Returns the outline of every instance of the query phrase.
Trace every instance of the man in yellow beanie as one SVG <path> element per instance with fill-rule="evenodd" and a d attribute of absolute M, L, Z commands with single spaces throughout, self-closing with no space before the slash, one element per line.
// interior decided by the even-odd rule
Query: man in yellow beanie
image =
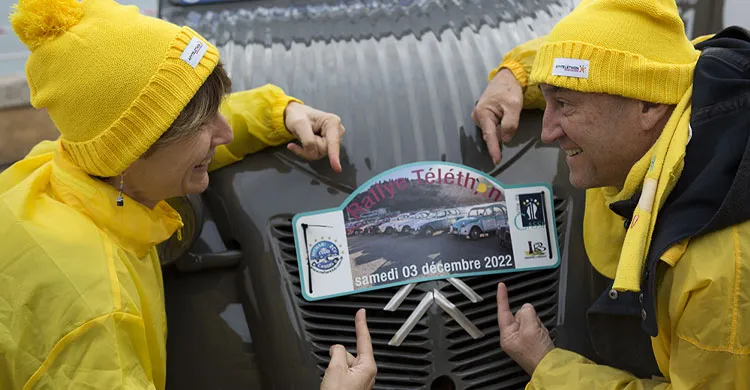
<path fill-rule="evenodd" d="M 571 388 L 586 389 L 750 388 L 750 300 L 747 295 L 750 278 L 750 141 L 750 33 L 734 26 L 714 36 L 688 41 L 674 0 L 584 0 L 568 15 L 546 35 L 511 50 L 490 76 L 490 82 L 471 116 L 481 128 L 495 164 L 501 159 L 499 139 L 508 143 L 516 131 L 521 108 L 544 108 L 542 140 L 547 143 L 557 142 L 564 152 L 572 185 L 585 190 L 584 244 L 591 264 L 612 283 L 586 314 L 598 364 L 578 354 L 555 347 L 532 305 L 525 304 L 514 316 L 509 309 L 508 286 L 498 284 L 498 322 L 503 350 L 532 376 L 527 389 Z"/>
<path fill-rule="evenodd" d="M 161 271 L 156 245 L 181 232 L 182 220 L 164 199 L 206 190 L 209 170 L 231 163 L 265 147 L 290 142 L 287 147 L 304 158 L 315 159 L 328 155 L 333 169 L 340 172 L 339 147 L 344 130 L 338 116 L 310 108 L 271 85 L 231 94 L 231 83 L 219 60 L 218 50 L 193 30 L 141 15 L 135 7 L 124 7 L 110 0 L 20 0 L 10 18 L 14 31 L 31 51 L 26 68 L 33 106 L 46 108 L 62 136 L 56 141 L 39 144 L 28 155 L 0 175 L 0 389 L 164 389 L 166 385 L 166 322 Z M 358 356 L 352 356 L 341 346 L 334 346 L 321 389 L 367 389 L 373 386 L 376 368 L 363 310 L 355 316 Z"/>

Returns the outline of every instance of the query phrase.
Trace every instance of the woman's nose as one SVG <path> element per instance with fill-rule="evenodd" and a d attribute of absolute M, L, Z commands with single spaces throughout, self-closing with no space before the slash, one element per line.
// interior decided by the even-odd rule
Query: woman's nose
<path fill-rule="evenodd" d="M 230 126 L 224 117 L 219 113 L 216 123 L 213 142 L 215 146 L 227 144 L 231 143 L 233 139 L 233 132 Z"/>

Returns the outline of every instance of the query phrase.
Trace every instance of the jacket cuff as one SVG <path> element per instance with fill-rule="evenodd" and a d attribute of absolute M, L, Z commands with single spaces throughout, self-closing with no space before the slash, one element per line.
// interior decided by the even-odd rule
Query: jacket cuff
<path fill-rule="evenodd" d="M 279 144 L 285 142 L 295 139 L 294 135 L 289 132 L 285 124 L 285 111 L 289 103 L 294 102 L 301 104 L 305 104 L 301 100 L 287 95 L 282 92 L 276 96 L 276 101 L 271 106 L 271 119 L 272 131 L 269 135 L 269 139 L 275 144 Z"/>
<path fill-rule="evenodd" d="M 586 359 L 574 352 L 559 348 L 555 348 L 544 356 L 534 371 L 529 384 L 532 387 L 526 387 L 535 389 L 540 388 L 544 388 L 543 384 L 549 380 L 548 375 L 551 374 L 554 376 L 559 374 L 560 367 L 568 365 L 572 363 L 581 363 L 587 360 Z"/>
<path fill-rule="evenodd" d="M 487 80 L 490 81 L 495 77 L 498 72 L 504 68 L 509 69 L 525 90 L 528 84 L 528 73 L 525 68 L 523 64 L 515 60 L 507 59 L 502 62 L 499 66 L 491 71 Z"/>

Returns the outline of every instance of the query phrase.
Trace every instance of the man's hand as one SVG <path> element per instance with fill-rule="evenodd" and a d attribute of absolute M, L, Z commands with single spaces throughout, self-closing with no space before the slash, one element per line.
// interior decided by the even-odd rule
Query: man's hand
<path fill-rule="evenodd" d="M 285 111 L 285 126 L 301 142 L 302 146 L 295 143 L 289 143 L 286 147 L 297 155 L 308 160 L 316 160 L 328 155 L 331 166 L 337 173 L 342 171 L 339 155 L 341 139 L 345 131 L 340 119 L 337 115 L 324 112 L 295 102 L 288 104 Z"/>
<path fill-rule="evenodd" d="M 523 106 L 523 88 L 510 70 L 504 68 L 491 80 L 480 98 L 471 116 L 473 121 L 480 127 L 494 164 L 498 164 L 501 160 L 501 153 L 499 141 L 510 142 L 517 131 L 520 116 Z"/>
<path fill-rule="evenodd" d="M 352 355 L 341 345 L 333 345 L 329 352 L 331 358 L 320 388 L 322 390 L 370 390 L 374 386 L 377 369 L 370 337 L 366 321 L 365 309 L 360 309 L 357 313 L 355 319 L 355 326 L 357 342 L 357 358 Z"/>
<path fill-rule="evenodd" d="M 531 376 L 538 365 L 547 353 L 555 348 L 546 328 L 537 315 L 533 306 L 527 303 L 514 316 L 510 311 L 506 287 L 503 283 L 499 283 L 497 292 L 498 320 L 501 348 Z"/>

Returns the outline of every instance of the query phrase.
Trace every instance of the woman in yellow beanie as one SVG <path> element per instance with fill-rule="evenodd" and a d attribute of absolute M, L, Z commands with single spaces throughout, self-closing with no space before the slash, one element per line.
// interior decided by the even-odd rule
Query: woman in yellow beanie
<path fill-rule="evenodd" d="M 165 389 L 166 323 L 160 264 L 155 247 L 183 226 L 180 217 L 164 200 L 172 197 L 201 192 L 208 186 L 208 171 L 230 163 L 263 148 L 299 139 L 302 146 L 289 142 L 288 147 L 303 158 L 316 159 L 328 155 L 333 169 L 340 172 L 339 147 L 344 130 L 337 116 L 310 108 L 271 85 L 230 95 L 230 81 L 220 62 L 217 49 L 193 30 L 141 15 L 135 7 L 124 7 L 110 0 L 20 0 L 10 18 L 14 30 L 31 51 L 26 68 L 33 106 L 46 109 L 62 135 L 57 141 L 38 144 L 27 157 L 0 174 L 0 327 L 0 389 L 64 388 L 131 389 Z M 332 361 L 322 386 L 328 389 L 366 389 L 374 383 L 375 365 L 363 311 L 356 318 L 359 356 L 353 357 L 338 345 L 331 350 Z"/>
<path fill-rule="evenodd" d="M 597 363 L 574 352 L 556 347 L 531 305 L 524 305 L 514 316 L 509 309 L 507 286 L 498 285 L 498 322 L 502 349 L 532 376 L 526 389 L 750 389 L 750 222 L 750 32 L 733 26 L 714 36 L 688 40 L 674 0 L 583 0 L 571 14 L 561 20 L 547 36 L 532 40 L 510 51 L 490 77 L 490 82 L 472 116 L 480 125 L 494 160 L 500 162 L 500 140 L 509 142 L 517 128 L 521 108 L 544 108 L 542 141 L 558 143 L 568 167 L 570 183 L 587 191 L 582 237 L 590 263 L 610 284 L 586 314 Z"/>

